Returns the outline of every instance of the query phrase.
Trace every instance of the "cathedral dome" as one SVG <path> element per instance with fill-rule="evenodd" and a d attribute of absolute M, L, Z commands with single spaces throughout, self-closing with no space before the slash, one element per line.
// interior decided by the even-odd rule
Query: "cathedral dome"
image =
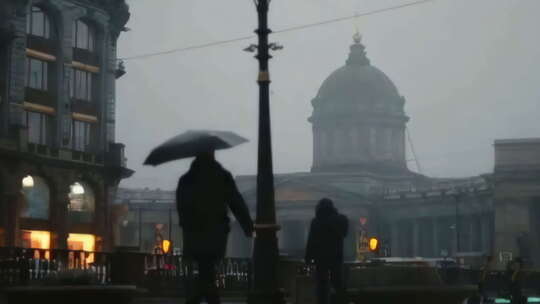
<path fill-rule="evenodd" d="M 390 100 L 399 100 L 400 96 L 394 84 L 384 73 L 374 66 L 368 65 L 351 65 L 347 64 L 332 73 L 323 83 L 317 95 L 318 98 L 325 100 L 336 102 L 350 102 L 371 104 L 377 102 L 382 102 Z"/>
<path fill-rule="evenodd" d="M 313 133 L 313 161 L 312 172 L 365 171 L 389 174 L 408 172 L 406 161 L 405 140 L 405 127 L 409 118 L 405 115 L 404 108 L 405 99 L 401 96 L 393 82 L 381 71 L 370 64 L 365 52 L 365 48 L 362 44 L 360 35 L 356 34 L 354 38 L 354 43 L 350 48 L 350 53 L 345 65 L 332 73 L 322 84 L 316 96 L 312 101 L 313 109 L 312 115 L 308 120 L 312 123 Z"/>
<path fill-rule="evenodd" d="M 341 107 L 345 110 L 349 111 L 352 106 L 360 105 L 360 109 L 365 110 L 371 108 L 382 108 L 399 112 L 403 109 L 403 100 L 394 84 L 387 75 L 377 68 L 371 65 L 369 60 L 366 56 L 365 47 L 361 44 L 359 36 L 355 36 L 355 43 L 351 46 L 351 50 L 346 64 L 335 71 L 323 82 L 313 102 L 314 107 Z"/>

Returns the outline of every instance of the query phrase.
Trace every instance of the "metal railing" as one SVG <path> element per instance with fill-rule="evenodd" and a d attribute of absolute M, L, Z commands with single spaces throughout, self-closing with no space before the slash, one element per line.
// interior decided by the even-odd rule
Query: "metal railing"
<path fill-rule="evenodd" d="M 109 254 L 98 252 L 89 252 L 73 250 L 51 249 L 6 248 L 0 248 L 0 284 L 4 286 L 9 285 L 24 285 L 45 283 L 59 281 L 69 281 L 81 283 L 91 282 L 95 284 L 108 284 L 110 281 L 110 269 Z"/>
<path fill-rule="evenodd" d="M 110 253 L 55 249 L 36 249 L 5 247 L 0 247 L 0 286 L 49 285 L 59 284 L 64 285 L 90 284 L 94 285 L 123 284 L 128 283 L 149 290 L 151 294 L 183 295 L 198 276 L 197 265 L 179 255 L 173 255 L 151 254 L 132 252 Z M 247 294 L 250 287 L 252 274 L 250 259 L 226 258 L 217 265 L 216 285 L 225 294 Z M 115 282 L 116 278 L 112 273 L 118 276 L 118 272 L 130 271 L 119 275 L 120 279 L 128 277 L 128 281 Z M 126 260 L 128 264 L 126 269 Z"/>
<path fill-rule="evenodd" d="M 197 265 L 190 260 L 185 259 L 180 255 L 168 255 L 150 254 L 145 256 L 145 279 L 142 285 L 146 287 L 153 293 L 177 294 L 182 293 L 193 284 L 198 275 L 198 270 Z M 226 258 L 217 265 L 216 285 L 222 292 L 232 294 L 246 294 L 251 286 L 251 260 L 238 258 Z"/>

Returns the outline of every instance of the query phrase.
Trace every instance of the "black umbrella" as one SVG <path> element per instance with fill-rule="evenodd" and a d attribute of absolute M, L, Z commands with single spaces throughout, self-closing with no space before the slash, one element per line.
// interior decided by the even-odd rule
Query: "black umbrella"
<path fill-rule="evenodd" d="M 222 149 L 227 149 L 238 145 L 247 142 L 248 140 L 232 132 L 226 131 L 198 130 L 191 130 L 174 137 L 157 147 L 153 149 L 149 156 L 148 156 L 143 164 L 156 166 L 169 161 L 185 158 L 193 157 L 200 153 L 209 152 Z"/>

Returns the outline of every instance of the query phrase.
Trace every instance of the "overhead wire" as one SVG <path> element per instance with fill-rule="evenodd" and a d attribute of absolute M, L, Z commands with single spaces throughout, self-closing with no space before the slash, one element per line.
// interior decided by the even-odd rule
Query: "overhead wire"
<path fill-rule="evenodd" d="M 395 6 L 375 10 L 359 14 L 330 19 L 318 22 L 285 28 L 280 30 L 273 31 L 273 34 L 277 34 L 300 30 L 334 23 L 372 15 L 386 12 L 423 4 L 436 1 L 437 0 L 421 0 L 417 1 Z M 200 44 L 179 48 L 156 52 L 138 55 L 122 57 L 118 59 L 125 61 L 154 57 L 187 51 L 205 48 L 247 40 L 255 38 L 255 35 L 249 35 L 230 39 L 222 40 Z"/>

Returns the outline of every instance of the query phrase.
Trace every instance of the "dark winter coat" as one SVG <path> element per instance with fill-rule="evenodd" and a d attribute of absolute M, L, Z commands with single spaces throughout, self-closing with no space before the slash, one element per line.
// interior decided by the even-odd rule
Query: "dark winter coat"
<path fill-rule="evenodd" d="M 180 178 L 176 194 L 179 223 L 183 232 L 183 253 L 185 257 L 198 258 L 202 257 L 207 258 L 219 259 L 225 256 L 228 234 L 230 230 L 228 212 L 229 208 L 240 224 L 246 235 L 251 236 L 253 229 L 253 224 L 246 204 L 238 190 L 231 174 L 215 161 L 203 162 L 196 159 L 187 173 Z"/>
<path fill-rule="evenodd" d="M 343 242 L 348 232 L 348 220 L 346 216 L 338 213 L 331 203 L 329 204 L 321 204 L 317 207 L 316 216 L 311 223 L 306 250 L 306 254 L 305 258 L 307 262 L 314 260 L 316 264 L 323 265 L 332 265 L 343 262 Z"/>

